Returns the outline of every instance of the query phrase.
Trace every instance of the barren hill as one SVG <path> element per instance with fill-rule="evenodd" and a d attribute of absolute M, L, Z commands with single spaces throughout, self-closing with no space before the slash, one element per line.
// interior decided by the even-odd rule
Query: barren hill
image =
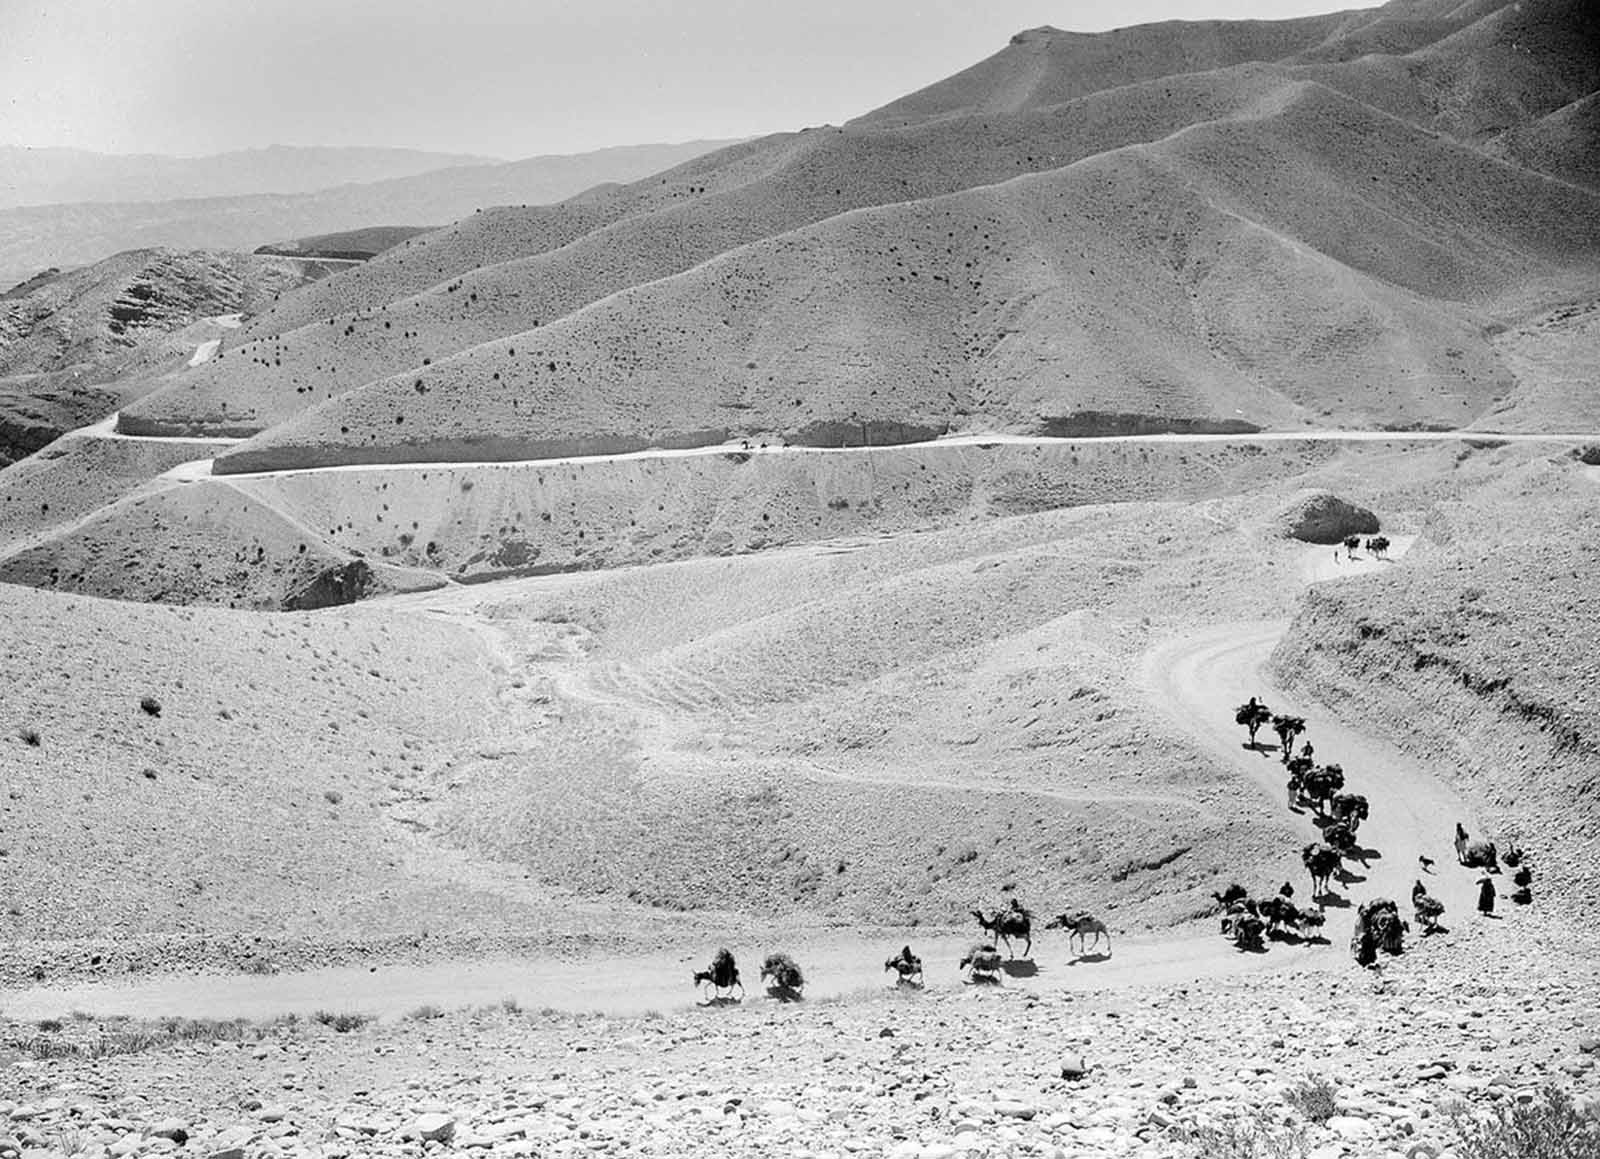
<path fill-rule="evenodd" d="M 225 333 L 212 319 L 260 310 L 265 303 L 326 273 L 326 267 L 301 261 L 205 251 L 146 250 L 126 252 L 86 268 L 39 278 L 0 297 L 0 462 L 20 458 L 43 446 L 63 431 L 93 422 L 118 406 L 140 382 L 185 365 L 200 345 Z"/>
<path fill-rule="evenodd" d="M 542 156 L 511 162 L 449 166 L 407 176 L 335 184 L 302 192 L 276 193 L 269 184 L 235 196 L 192 196 L 160 201 L 93 201 L 0 208 L 0 286 L 8 286 L 46 267 L 88 264 L 129 248 L 175 247 L 249 250 L 283 238 L 360 228 L 389 220 L 442 225 L 486 205 L 513 203 L 536 204 L 559 200 L 602 182 L 631 180 L 720 146 L 724 142 L 691 142 L 683 144 L 625 146 L 582 154 Z"/>
<path fill-rule="evenodd" d="M 1482 334 L 1481 317 L 1501 299 L 1594 276 L 1600 269 L 1600 195 L 1535 177 L 1422 133 L 1315 85 L 1300 85 L 1238 117 L 1184 131 L 1155 146 L 1107 153 L 1062 169 L 944 198 L 850 214 L 738 250 L 687 273 L 613 296 L 563 320 L 333 399 L 222 457 L 219 471 L 263 470 L 334 463 L 542 457 L 763 438 L 805 444 L 913 441 L 964 428 L 1064 434 L 1148 428 L 1218 430 L 1310 424 L 1460 426 L 1515 387 Z"/>
<path fill-rule="evenodd" d="M 251 433 L 389 374 L 404 382 L 481 342 L 544 348 L 527 335 L 607 297 L 719 258 L 754 264 L 785 247 L 738 251 L 766 238 L 811 245 L 817 226 L 843 233 L 849 210 L 875 206 L 914 220 L 916 203 L 1042 171 L 1070 183 L 1073 165 L 1133 165 L 1127 146 L 1150 144 L 1169 172 L 1133 179 L 1121 196 L 1150 196 L 1152 209 L 1129 201 L 1103 244 L 1133 251 L 1110 266 L 1188 260 L 1148 251 L 1201 249 L 1207 214 L 1237 215 L 1256 250 L 1202 285 L 1194 306 L 1142 312 L 1120 302 L 1139 280 L 1119 284 L 1108 321 L 1072 333 L 1064 357 L 1092 347 L 1077 380 L 1103 370 L 1122 421 L 1158 426 L 1194 420 L 1275 424 L 1297 421 L 1294 405 L 1261 404 L 1285 369 L 1259 366 L 1256 348 L 1282 348 L 1282 317 L 1312 299 L 1338 337 L 1314 362 L 1351 350 L 1371 395 L 1358 408 L 1318 407 L 1339 422 L 1456 425 L 1512 391 L 1513 375 L 1473 332 L 1579 298 L 1595 251 L 1580 222 L 1593 219 L 1592 200 L 1522 169 L 1507 134 L 1528 133 L 1527 156 L 1571 177 L 1562 150 L 1535 146 L 1548 118 L 1600 84 L 1580 10 L 1552 0 L 1540 5 L 1395 5 L 1373 12 L 1241 28 L 1175 25 L 1090 38 L 1043 29 L 917 100 L 934 112 L 870 115 L 847 126 L 747 143 L 646 181 L 538 211 L 497 210 L 399 249 L 327 286 L 287 300 L 241 336 L 220 364 L 178 377 L 124 417 L 129 432 Z M 912 391 L 988 391 L 984 377 L 945 353 L 924 373 L 874 349 L 866 376 L 922 374 Z M 657 373 L 693 393 L 708 372 L 741 381 L 748 362 L 717 333 L 698 364 L 675 365 L 669 350 Z M 801 337 L 780 316 L 767 335 L 802 382 L 850 375 L 838 364 L 808 366 Z M 686 415 L 687 432 L 794 430 L 785 415 Z M 1048 220 L 1010 243 L 1012 261 L 1052 263 L 1069 241 Z M 1012 345 L 1046 317 L 1038 342 L 1058 342 L 1060 320 L 1025 300 L 993 302 L 993 279 L 982 307 L 1027 319 Z M 949 313 L 967 308 L 945 300 L 911 321 L 948 341 Z M 1155 366 L 1119 366 L 1133 320 Z M 1139 232 L 1138 217 L 1171 212 L 1168 242 Z M 949 424 L 937 409 L 900 418 L 917 430 Z M 744 272 L 759 284 L 804 276 L 781 267 Z M 1065 414 L 1108 410 L 1105 398 L 1067 399 Z M 486 396 L 481 426 L 500 427 L 503 405 Z M 368 445 L 387 446 L 396 433 L 352 427 Z M 1512 164 L 1485 165 L 1475 150 L 1484 142 Z M 558 446 L 568 435 L 559 410 L 545 441 Z M 1506 211 L 1527 192 L 1535 219 Z M 853 399 L 826 424 L 867 412 Z M 572 360 L 608 359 L 603 347 L 584 347 Z M 862 278 L 889 277 L 862 254 Z M 683 304 L 689 314 L 716 314 L 714 306 Z M 1140 391 L 1165 391 L 1159 408 Z"/>

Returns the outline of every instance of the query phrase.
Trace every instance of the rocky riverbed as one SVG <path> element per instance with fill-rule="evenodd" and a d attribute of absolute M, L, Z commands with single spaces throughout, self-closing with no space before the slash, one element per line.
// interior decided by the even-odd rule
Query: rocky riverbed
<path fill-rule="evenodd" d="M 1586 1104 L 1600 1103 L 1594 947 L 1566 946 L 1543 934 L 1499 928 L 1422 942 L 1378 971 L 1277 972 L 1170 987 L 1082 993 L 1030 992 L 1026 976 L 983 987 L 935 977 L 925 991 L 870 990 L 844 999 L 780 1004 L 752 991 L 741 1003 L 626 1019 L 527 1011 L 511 1004 L 351 1025 L 307 1019 L 172 1030 L 180 1040 L 160 1046 L 161 1027 L 85 1019 L 7 1025 L 0 1088 L 0 1156 L 179 1154 L 224 1157 L 412 1155 L 451 1151 L 490 1155 L 773 1155 L 846 1157 L 1288 1155 L 1315 1157 L 1448 1155 L 1459 1139 L 1458 1120 L 1537 1098 L 1552 1083 Z M 85 1058 L 95 1042 L 125 1042 L 143 1032 L 154 1045 L 135 1053 Z M 1315 1078 L 1331 1084 L 1331 1104 L 1296 1106 L 1291 1094 Z M 1209 1128 L 1244 1145 L 1197 1147 Z M 1268 1151 L 1267 1136 L 1290 1148 Z"/>

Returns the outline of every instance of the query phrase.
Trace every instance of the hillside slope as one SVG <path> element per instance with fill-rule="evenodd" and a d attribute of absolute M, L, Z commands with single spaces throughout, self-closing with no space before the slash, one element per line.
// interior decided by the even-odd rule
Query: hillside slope
<path fill-rule="evenodd" d="M 1335 343 L 1361 347 L 1363 331 L 1388 349 L 1354 358 L 1357 374 L 1402 378 L 1393 415 L 1368 405 L 1360 413 L 1378 422 L 1456 425 L 1510 392 L 1513 377 L 1469 331 L 1571 299 L 1572 289 L 1546 261 L 1527 262 L 1526 246 L 1548 256 L 1573 235 L 1558 223 L 1548 245 L 1506 215 L 1506 167 L 1481 167 L 1470 147 L 1537 125 L 1600 85 L 1581 5 L 1550 0 L 1521 6 L 1397 3 L 1376 11 L 1247 26 L 1173 24 L 1090 37 L 1044 29 L 1024 36 L 990 60 L 909 100 L 916 110 L 870 114 L 845 126 L 748 142 L 648 180 L 535 212 L 497 211 L 399 249 L 325 287 L 287 299 L 236 341 L 225 363 L 180 376 L 127 416 L 126 431 L 211 433 L 259 431 L 384 375 L 411 375 L 475 345 L 542 328 L 612 294 L 687 271 L 734 249 L 808 228 L 852 210 L 923 200 L 1065 167 L 1137 144 L 1161 143 L 1213 208 L 1292 239 L 1289 252 L 1244 260 L 1268 267 L 1260 327 L 1248 301 L 1197 308 L 1227 314 L 1216 338 L 1185 332 L 1189 310 L 1144 313 L 1118 302 L 1104 328 L 1073 340 L 1103 346 L 1133 317 L 1159 329 L 1154 360 L 1181 386 L 1168 408 L 1144 416 L 1159 425 L 1182 415 L 1218 372 L 1271 388 L 1272 367 L 1255 383 L 1257 351 L 1285 342 L 1274 300 L 1283 281 L 1300 295 L 1298 263 L 1343 318 Z M 1241 140 L 1333 89 L 1353 103 L 1280 132 L 1328 133 L 1340 152 L 1307 139 Z M 1495 384 L 1445 407 L 1410 405 L 1442 379 Z M 1050 262 L 1067 243 L 1047 221 L 1039 238 L 1015 239 L 1016 260 Z M 1184 231 L 1208 220 L 1202 212 L 1173 220 L 1168 250 L 1187 252 L 1211 243 Z M 1491 220 L 1432 236 L 1437 209 L 1457 220 L 1481 198 Z M 1282 422 L 1294 409 L 1255 408 L 1232 401 L 1220 409 L 1228 420 Z M 1451 299 L 1443 320 L 1412 321 L 1436 303 L 1392 300 L 1396 291 Z M 1524 170 L 1537 215 L 1562 202 Z M 800 366 L 794 385 L 838 374 L 837 368 Z M 946 334 L 948 320 L 935 306 L 926 328 Z M 695 430 L 718 431 L 728 424 L 698 416 Z M 1580 237 L 1572 264 L 1581 267 L 1591 247 Z M 1229 156 L 1194 155 L 1207 140 Z M 1187 149 L 1176 138 L 1186 128 L 1201 134 Z M 963 371 L 946 365 L 937 377 L 959 380 Z M 1566 209 L 1590 213 L 1581 195 Z"/>
<path fill-rule="evenodd" d="M 441 224 L 462 217 L 485 205 L 553 202 L 603 182 L 633 180 L 719 146 L 724 142 L 691 142 L 687 144 L 628 146 L 582 154 L 537 157 L 515 162 L 450 167 L 414 175 L 280 195 L 257 190 L 245 195 L 157 201 L 85 202 L 0 209 L 0 286 L 8 286 L 48 266 L 64 267 L 91 263 L 124 250 L 159 246 L 247 250 L 284 238 L 362 228 L 384 220 Z"/>
<path fill-rule="evenodd" d="M 1437 507 L 1426 528 L 1428 547 L 1409 556 L 1398 573 L 1311 590 L 1274 660 L 1277 678 L 1382 733 L 1446 771 L 1494 819 L 1490 839 L 1526 846 L 1540 875 L 1578 895 L 1593 896 L 1600 883 L 1600 818 L 1592 805 L 1600 784 L 1600 708 L 1592 692 L 1600 675 L 1592 645 L 1598 608 L 1591 579 L 1597 565 L 1595 501 L 1600 470 L 1565 456 L 1513 467 L 1481 492 Z"/>
<path fill-rule="evenodd" d="M 120 254 L 85 268 L 38 279 L 0 297 L 0 465 L 35 451 L 65 431 L 99 420 L 138 390 L 138 383 L 185 366 L 202 343 L 221 340 L 228 330 L 210 320 L 258 311 L 268 302 L 326 273 L 326 267 L 302 261 L 206 251 L 142 250 Z"/>
<path fill-rule="evenodd" d="M 1106 153 L 1065 168 L 943 198 L 853 213 L 732 252 L 685 274 L 620 293 L 553 324 L 336 397 L 221 457 L 218 471 L 266 470 L 339 463 L 531 458 L 766 438 L 820 445 L 914 441 L 962 428 L 1082 435 L 1132 429 L 1219 430 L 1302 424 L 1459 426 L 1513 390 L 1482 330 L 1480 310 L 1499 298 L 1600 273 L 1600 196 L 1520 172 L 1376 113 L 1319 86 L 1300 84 L 1238 116 L 1179 133 L 1155 146 Z"/>

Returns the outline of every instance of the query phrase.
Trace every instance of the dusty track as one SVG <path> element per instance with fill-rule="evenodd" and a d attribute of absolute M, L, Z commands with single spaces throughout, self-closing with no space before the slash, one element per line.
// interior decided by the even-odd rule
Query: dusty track
<path fill-rule="evenodd" d="M 1361 830 L 1362 844 L 1376 851 L 1369 870 L 1335 888 L 1352 904 L 1379 894 L 1394 897 L 1409 915 L 1409 892 L 1421 851 L 1438 861 L 1427 886 L 1447 905 L 1446 924 L 1461 931 L 1482 920 L 1472 910 L 1474 876 L 1453 864 L 1450 829 L 1457 818 L 1474 828 L 1471 810 L 1419 765 L 1388 745 L 1340 722 L 1326 708 L 1285 697 L 1264 676 L 1264 666 L 1285 626 L 1277 621 L 1221 625 L 1165 642 L 1147 654 L 1140 675 L 1151 702 L 1204 748 L 1248 775 L 1277 806 L 1285 807 L 1281 766 L 1275 755 L 1245 749 L 1232 708 L 1252 693 L 1306 717 L 1320 757 L 1343 763 L 1352 788 L 1369 796 L 1374 814 Z M 148 1015 L 252 1016 L 344 1006 L 393 1015 L 423 1003 L 452 1007 L 515 995 L 524 1005 L 619 1013 L 683 1007 L 694 999 L 686 976 L 714 947 L 699 952 L 567 961 L 551 959 L 327 969 L 274 977 L 148 978 L 123 985 L 107 983 L 33 989 L 8 996 L 9 1013 L 35 1018 L 75 1008 Z M 1073 958 L 1060 932 L 1037 932 L 1032 967 L 1024 966 L 1004 984 L 1046 991 L 1163 985 L 1265 970 L 1320 973 L 1350 970 L 1346 949 L 1353 907 L 1333 905 L 1326 932 L 1332 947 L 1273 946 L 1268 954 L 1242 954 L 1208 930 L 1182 935 L 1118 938 L 1112 957 Z M 884 987 L 881 961 L 909 939 L 925 959 L 930 986 L 958 986 L 957 958 L 975 939 L 975 932 L 887 930 L 812 934 L 755 945 L 728 939 L 742 962 L 751 999 L 761 995 L 755 976 L 766 950 L 785 948 L 806 965 L 813 999 Z M 595 683 L 576 658 L 562 664 L 556 683 L 562 695 L 634 715 L 646 727 L 668 727 L 669 714 L 605 680 Z M 403 597 L 406 606 L 471 621 L 482 589 L 452 589 Z M 1354 575 L 1381 565 L 1368 560 L 1335 562 L 1320 548 L 1307 550 L 1301 580 L 1315 580 L 1324 574 Z M 516 666 L 516 657 L 490 625 L 480 625 L 482 643 L 498 664 Z M 1317 834 L 1309 815 L 1295 822 L 1308 842 Z M 1309 891 L 1303 877 L 1296 883 L 1302 902 Z"/>

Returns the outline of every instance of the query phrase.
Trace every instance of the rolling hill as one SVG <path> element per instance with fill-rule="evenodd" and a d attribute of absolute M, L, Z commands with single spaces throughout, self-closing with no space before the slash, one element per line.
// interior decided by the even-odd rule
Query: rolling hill
<path fill-rule="evenodd" d="M 0 286 L 8 286 L 44 268 L 89 264 L 127 249 L 166 247 L 250 250 L 281 239 L 361 228 L 384 222 L 443 224 L 493 204 L 554 202 L 604 182 L 629 181 L 720 146 L 723 141 L 615 147 L 582 154 L 541 156 L 510 162 L 461 164 L 377 180 L 342 180 L 324 187 L 279 194 L 266 176 L 247 193 L 146 200 L 93 201 L 0 208 Z"/>
<path fill-rule="evenodd" d="M 841 127 L 746 143 L 632 185 L 533 211 L 495 210 L 389 252 L 358 271 L 284 301 L 239 335 L 223 361 L 163 383 L 123 421 L 131 433 L 269 433 L 261 447 L 315 442 L 329 461 L 525 453 L 528 447 L 671 445 L 734 436 L 807 439 L 892 418 L 911 433 L 990 421 L 1002 430 L 1233 429 L 1317 421 L 1344 425 L 1461 425 L 1517 391 L 1487 332 L 1586 299 L 1595 265 L 1594 188 L 1549 175 L 1510 156 L 1517 132 L 1522 155 L 1572 175 L 1574 154 L 1540 137 L 1578 130 L 1570 108 L 1600 86 L 1590 32 L 1577 5 L 1393 4 L 1379 11 L 1237 28 L 1158 25 L 1090 38 L 1046 28 L 1023 34 L 980 66 Z M 583 443 L 625 409 L 683 392 L 697 401 L 664 427 Z M 584 387 L 584 416 L 562 403 L 551 365 L 603 366 L 611 388 Z M 762 382 L 823 383 L 823 395 L 799 409 L 762 400 Z M 403 417 L 390 403 L 336 402 L 444 381 Z M 902 267 L 879 265 L 889 246 L 922 247 L 930 293 Z M 761 315 L 761 335 L 721 326 L 723 294 Z M 1060 209 L 1029 218 L 1023 190 L 1050 188 Z M 617 333 L 601 320 L 642 309 L 636 333 Z M 942 268 L 976 224 L 982 246 Z M 435 432 L 429 407 L 449 401 L 449 425 Z M 648 367 L 649 382 L 633 377 L 629 359 Z"/>
<path fill-rule="evenodd" d="M 132 397 L 141 383 L 187 364 L 202 344 L 220 341 L 237 314 L 259 311 L 271 300 L 329 272 L 318 262 L 207 251 L 143 250 L 124 253 L 71 272 L 49 271 L 0 297 L 0 462 L 22 458 L 68 430 L 95 422 Z"/>

